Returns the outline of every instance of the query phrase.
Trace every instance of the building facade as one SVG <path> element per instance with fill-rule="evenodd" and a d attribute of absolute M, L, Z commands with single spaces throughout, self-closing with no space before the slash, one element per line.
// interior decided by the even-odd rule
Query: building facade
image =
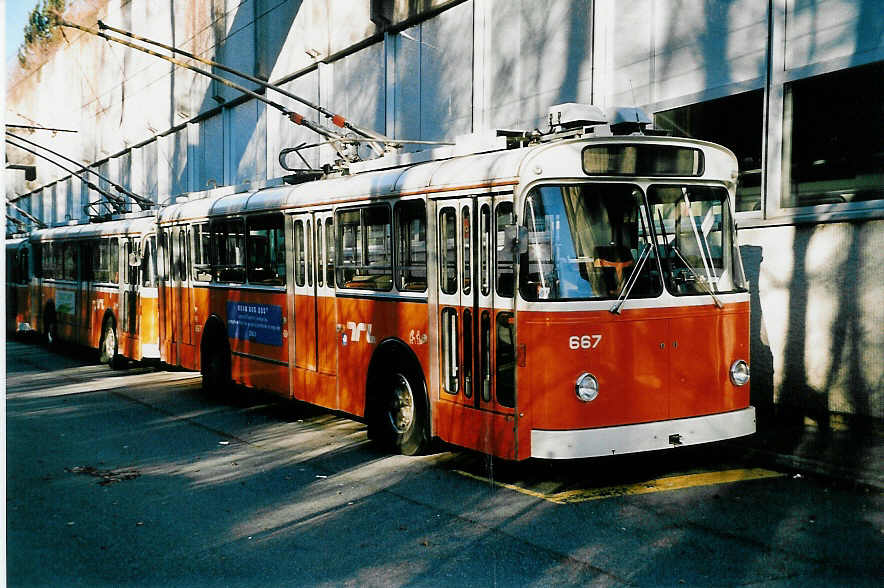
<path fill-rule="evenodd" d="M 884 270 L 877 259 L 884 246 L 884 19 L 884 0 L 82 0 L 71 2 L 65 18 L 92 27 L 99 20 L 268 79 L 363 126 L 400 139 L 438 141 L 489 128 L 520 129 L 546 128 L 548 107 L 567 102 L 641 106 L 654 116 L 655 124 L 678 135 L 712 140 L 732 149 L 741 161 L 737 205 L 744 264 L 752 283 L 752 395 L 762 414 L 777 407 L 827 426 L 832 414 L 884 418 Z M 203 76 L 74 29 L 67 29 L 38 62 L 11 75 L 7 90 L 7 123 L 74 129 L 77 133 L 34 132 L 26 137 L 91 166 L 128 189 L 161 203 L 193 192 L 245 190 L 282 182 L 279 149 L 321 140 L 261 102 Z M 50 225 L 86 219 L 102 197 L 69 172 L 7 145 L 9 163 L 35 163 L 39 177 L 28 183 L 19 172 L 6 171 L 6 199 Z M 319 166 L 335 157 L 327 146 L 304 152 L 310 165 Z M 318 123 L 326 119 L 286 97 L 267 95 Z"/>

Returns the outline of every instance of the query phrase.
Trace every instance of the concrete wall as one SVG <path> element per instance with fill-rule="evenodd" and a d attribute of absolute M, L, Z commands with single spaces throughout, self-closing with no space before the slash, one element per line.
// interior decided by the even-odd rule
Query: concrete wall
<path fill-rule="evenodd" d="M 741 251 L 746 271 L 752 285 L 752 402 L 764 411 L 774 404 L 784 405 L 815 420 L 823 418 L 827 411 L 884 418 L 884 303 L 884 274 L 880 260 L 884 239 L 884 220 L 812 224 L 743 229 L 740 233 Z"/>
<path fill-rule="evenodd" d="M 825 410 L 882 417 L 882 289 L 884 270 L 876 261 L 884 241 L 884 201 L 792 208 L 784 205 L 784 140 L 789 130 L 784 98 L 789 84 L 816 75 L 884 61 L 884 0 L 594 0 L 80 0 L 68 18 L 91 26 L 98 19 L 267 78 L 361 125 L 398 138 L 439 141 L 486 128 L 544 128 L 547 108 L 554 103 L 639 104 L 654 113 L 756 90 L 764 94 L 764 119 L 745 126 L 764 148 L 758 209 L 738 214 L 746 266 L 753 283 L 753 401 L 762 408 L 776 403 L 813 416 Z M 319 140 L 313 133 L 289 123 L 278 110 L 191 72 L 76 31 L 67 30 L 44 62 L 13 78 L 7 90 L 8 121 L 78 129 L 78 134 L 34 134 L 29 137 L 95 167 L 116 181 L 163 203 L 178 194 L 226 185 L 257 186 L 285 175 L 276 157 L 281 148 Z M 50 164 L 38 162 L 38 180 L 27 184 L 20 173 L 6 172 L 6 194 L 26 210 L 53 223 L 83 217 L 82 206 L 100 199 L 80 181 Z M 297 102 L 271 92 L 267 95 L 319 123 L 323 118 Z M 312 166 L 332 161 L 333 153 L 327 147 L 304 153 Z M 9 146 L 8 158 L 15 163 L 28 163 L 32 157 Z"/>

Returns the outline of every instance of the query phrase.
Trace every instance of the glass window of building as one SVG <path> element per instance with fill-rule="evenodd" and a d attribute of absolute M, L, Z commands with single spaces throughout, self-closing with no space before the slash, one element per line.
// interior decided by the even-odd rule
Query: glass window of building
<path fill-rule="evenodd" d="M 882 81 L 884 77 L 884 62 L 845 70 L 787 84 L 785 88 L 782 204 L 784 208 L 857 202 L 883 199 L 884 194 L 884 102 L 881 98 Z"/>
<path fill-rule="evenodd" d="M 738 158 L 739 174 L 736 195 L 736 207 L 738 211 L 761 211 L 761 194 L 763 122 L 763 90 L 756 90 L 736 95 L 655 113 L 655 126 L 671 132 L 674 136 L 701 139 L 719 144 L 733 151 Z"/>

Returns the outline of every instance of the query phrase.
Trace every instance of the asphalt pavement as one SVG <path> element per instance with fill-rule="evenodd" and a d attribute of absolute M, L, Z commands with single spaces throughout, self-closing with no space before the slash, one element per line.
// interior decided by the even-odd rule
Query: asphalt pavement
<path fill-rule="evenodd" d="M 350 586 L 692 585 L 880 585 L 884 543 L 879 454 L 868 434 L 831 424 L 821 433 L 805 420 L 799 432 L 778 428 L 741 441 L 653 454 L 557 463 L 534 461 L 513 464 L 444 446 L 423 457 L 389 456 L 367 440 L 363 424 L 326 411 L 248 391 L 224 400 L 202 393 L 198 374 L 141 367 L 113 372 L 79 349 L 50 354 L 40 344 L 7 342 L 7 579 L 10 586 Z"/>

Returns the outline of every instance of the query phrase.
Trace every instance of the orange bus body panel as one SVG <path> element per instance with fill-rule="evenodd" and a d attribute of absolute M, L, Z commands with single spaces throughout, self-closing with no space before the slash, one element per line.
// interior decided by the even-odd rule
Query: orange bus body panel
<path fill-rule="evenodd" d="M 518 316 L 519 345 L 524 345 L 524 364 L 518 367 L 519 390 L 527 402 L 520 402 L 520 411 L 530 416 L 532 428 L 550 430 L 584 429 L 682 418 L 737 410 L 749 406 L 749 386 L 736 387 L 729 381 L 728 368 L 735 359 L 748 359 L 749 306 L 747 302 L 727 305 L 722 309 L 706 306 L 628 310 L 617 316 L 606 311 L 563 313 L 522 311 Z M 575 393 L 575 382 L 584 371 L 592 374 L 599 380 L 599 396 L 591 403 L 580 402 Z M 571 337 L 599 337 L 596 347 L 571 349 Z M 542 368 L 551 365 L 558 366 L 554 371 Z"/>
<path fill-rule="evenodd" d="M 427 304 L 423 301 L 415 302 L 393 299 L 338 297 L 338 317 L 342 329 L 338 336 L 340 346 L 338 368 L 338 409 L 359 416 L 363 416 L 365 407 L 365 384 L 371 358 L 377 346 L 387 339 L 397 339 L 409 343 L 416 332 L 426 333 L 428 328 Z M 429 374 L 429 349 L 426 343 L 408 345 L 416 357 L 424 374 Z"/>

